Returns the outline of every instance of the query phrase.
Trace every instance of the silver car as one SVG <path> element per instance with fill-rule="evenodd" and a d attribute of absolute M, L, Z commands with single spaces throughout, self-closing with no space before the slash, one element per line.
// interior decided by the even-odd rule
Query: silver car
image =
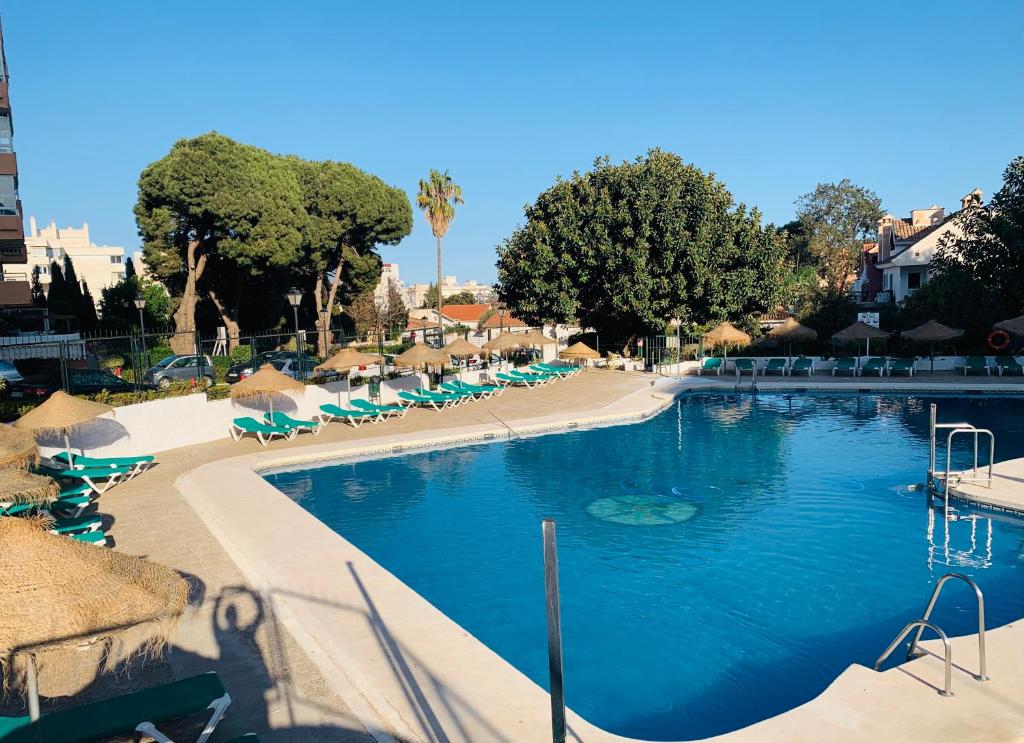
<path fill-rule="evenodd" d="M 165 389 L 175 382 L 185 382 L 190 380 L 205 381 L 208 385 L 214 381 L 215 371 L 212 362 L 208 356 L 203 357 L 204 363 L 200 369 L 197 355 L 173 355 L 163 359 L 145 372 L 143 376 L 143 383 L 157 386 L 161 389 Z"/>

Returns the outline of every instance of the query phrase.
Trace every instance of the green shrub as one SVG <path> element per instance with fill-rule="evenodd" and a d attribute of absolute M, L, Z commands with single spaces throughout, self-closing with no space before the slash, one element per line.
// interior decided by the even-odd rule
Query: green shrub
<path fill-rule="evenodd" d="M 149 349 L 149 355 L 150 361 L 153 365 L 162 359 L 175 354 L 174 353 L 170 346 L 161 344 L 162 345 L 157 345 Z"/>
<path fill-rule="evenodd" d="M 100 363 L 101 367 L 106 370 L 111 371 L 115 369 L 124 367 L 125 361 L 123 357 L 115 355 L 109 355 L 102 359 Z"/>
<path fill-rule="evenodd" d="M 215 374 L 215 381 L 220 382 L 224 382 L 228 368 L 233 364 L 230 358 L 226 356 L 214 356 L 212 358 Z"/>
<path fill-rule="evenodd" d="M 230 351 L 229 358 L 231 365 L 246 362 L 252 359 L 253 355 L 253 350 L 251 345 L 247 344 L 240 344 Z"/>

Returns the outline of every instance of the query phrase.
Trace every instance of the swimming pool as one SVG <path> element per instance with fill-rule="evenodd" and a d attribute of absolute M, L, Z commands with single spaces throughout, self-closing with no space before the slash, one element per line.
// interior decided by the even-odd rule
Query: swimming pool
<path fill-rule="evenodd" d="M 785 711 L 816 696 L 851 663 L 871 664 L 905 622 L 920 615 L 936 578 L 953 570 L 971 575 L 984 591 L 990 628 L 1024 616 L 1024 520 L 980 510 L 978 519 L 952 522 L 947 546 L 941 513 L 929 512 L 923 494 L 905 487 L 923 480 L 928 458 L 928 403 L 937 401 L 941 420 L 966 420 L 997 432 L 997 459 L 1024 456 L 1024 398 L 808 394 L 683 395 L 666 412 L 642 423 L 268 474 L 267 479 L 539 684 L 547 687 L 546 642 L 539 520 L 552 516 L 558 524 L 567 703 L 584 718 L 616 734 L 658 740 L 697 738 L 733 730 Z M 948 586 L 933 619 L 951 635 L 975 631 L 974 599 L 960 584 Z"/>

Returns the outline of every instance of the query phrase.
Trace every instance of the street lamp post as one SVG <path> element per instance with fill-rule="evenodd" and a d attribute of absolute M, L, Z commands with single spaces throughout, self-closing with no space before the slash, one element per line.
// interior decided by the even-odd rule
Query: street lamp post
<path fill-rule="evenodd" d="M 303 294 L 301 290 L 293 287 L 286 293 L 286 297 L 293 310 L 295 334 L 296 368 L 300 378 L 305 378 L 300 361 L 302 356 L 300 345 L 298 310 Z"/>
<path fill-rule="evenodd" d="M 148 357 L 148 352 L 146 348 L 145 334 L 144 319 L 144 315 L 143 311 L 145 307 L 146 303 L 144 298 L 139 297 L 134 300 L 134 305 L 138 311 L 140 322 L 140 335 L 142 343 L 143 356 L 146 358 L 145 363 L 148 369 L 149 362 Z"/>

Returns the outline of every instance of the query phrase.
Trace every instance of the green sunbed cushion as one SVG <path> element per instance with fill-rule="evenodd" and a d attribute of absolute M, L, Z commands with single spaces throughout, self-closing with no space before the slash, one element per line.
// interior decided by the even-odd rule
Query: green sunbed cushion
<path fill-rule="evenodd" d="M 792 365 L 794 369 L 806 369 L 812 367 L 812 360 L 807 358 L 799 358 L 794 360 Z"/>
<path fill-rule="evenodd" d="M 100 542 L 105 541 L 106 537 L 105 533 L 101 531 L 90 531 L 92 532 L 72 533 L 65 535 L 77 541 L 88 543 Z"/>
<path fill-rule="evenodd" d="M 294 419 L 282 412 L 266 413 L 264 416 L 270 418 L 271 424 L 287 427 L 316 428 L 319 424 L 315 421 Z"/>
<path fill-rule="evenodd" d="M 4 743 L 33 743 L 37 741 L 36 732 L 40 733 L 38 740 L 44 743 L 83 743 L 131 733 L 142 722 L 156 723 L 186 717 L 206 710 L 212 702 L 224 696 L 225 690 L 216 674 L 211 672 L 118 697 L 43 715 L 35 724 L 29 724 L 26 718 L 13 718 L 23 721 L 14 734 L 3 737 Z"/>
<path fill-rule="evenodd" d="M 368 415 L 367 411 L 357 410 L 349 410 L 341 408 L 333 404 L 324 404 L 319 407 L 321 411 L 335 417 L 367 417 Z"/>
<path fill-rule="evenodd" d="M 722 358 L 716 357 L 712 357 L 703 359 L 702 364 L 702 369 L 712 369 L 720 366 L 722 362 Z"/>
<path fill-rule="evenodd" d="M 737 368 L 744 370 L 748 370 L 752 369 L 754 365 L 752 360 L 748 359 L 736 359 L 734 363 Z"/>
<path fill-rule="evenodd" d="M 785 368 L 786 363 L 786 359 L 769 359 L 767 363 L 767 368 L 772 369 L 780 369 Z"/>
<path fill-rule="evenodd" d="M 234 425 L 246 432 L 255 433 L 274 433 L 286 435 L 290 433 L 290 429 L 278 426 L 262 423 L 251 417 L 234 418 Z"/>
<path fill-rule="evenodd" d="M 122 466 L 130 467 L 140 464 L 147 464 L 155 461 L 155 456 L 151 455 L 147 455 L 128 457 L 91 457 L 83 455 L 73 455 L 73 464 L 85 467 Z M 61 452 L 52 456 L 51 459 L 62 462 L 68 463 L 67 452 Z"/>
<path fill-rule="evenodd" d="M 64 534 L 75 531 L 90 529 L 93 525 L 100 524 L 102 520 L 100 516 L 92 515 L 84 516 L 57 519 L 50 530 L 60 534 Z"/>

